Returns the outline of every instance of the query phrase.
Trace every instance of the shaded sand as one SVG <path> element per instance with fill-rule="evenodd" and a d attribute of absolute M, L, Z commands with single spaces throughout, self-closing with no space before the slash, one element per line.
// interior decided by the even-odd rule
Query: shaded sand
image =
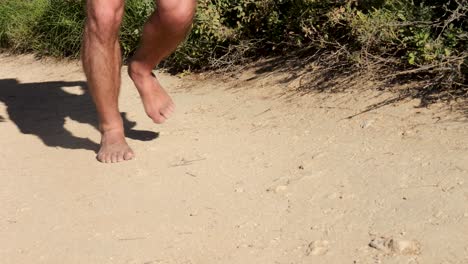
<path fill-rule="evenodd" d="M 188 77 L 182 79 L 160 73 L 161 82 L 171 93 L 178 107 L 176 115 L 164 125 L 155 125 L 146 116 L 137 94 L 127 76 L 123 80 L 121 110 L 124 114 L 130 143 L 137 156 L 136 160 L 119 164 L 101 164 L 94 159 L 99 140 L 93 106 L 86 92 L 83 75 L 78 64 L 35 60 L 28 56 L 16 57 L 2 56 L 0 60 L 0 263 L 86 263 L 179 264 L 250 263 L 255 264 L 328 263 L 468 263 L 468 124 L 460 117 L 437 106 L 426 109 L 415 108 L 416 100 L 386 106 L 346 119 L 373 104 L 394 96 L 365 89 L 355 92 L 298 96 L 292 93 L 292 83 L 282 83 L 266 73 L 244 72 L 235 79 Z"/>

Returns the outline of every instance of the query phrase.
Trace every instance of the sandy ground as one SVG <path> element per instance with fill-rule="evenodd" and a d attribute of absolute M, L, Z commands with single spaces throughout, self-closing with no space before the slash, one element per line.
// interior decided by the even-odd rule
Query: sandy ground
<path fill-rule="evenodd" d="M 127 77 L 123 79 L 121 110 L 125 115 L 130 142 L 137 155 L 137 160 L 120 164 L 100 164 L 94 159 L 99 140 L 93 106 L 84 89 L 84 78 L 78 64 L 35 60 L 29 56 L 17 57 L 0 56 L 0 263 L 69 263 L 196 264 L 227 263 L 283 264 L 316 263 L 468 263 L 468 122 L 456 114 L 446 112 L 444 107 L 433 106 L 429 109 L 415 108 L 416 100 L 381 107 L 346 120 L 368 106 L 394 95 L 363 89 L 357 93 L 295 95 L 289 85 L 263 74 L 247 71 L 234 79 L 179 77 L 159 74 L 162 82 L 170 91 L 178 106 L 177 114 L 164 125 L 153 125 L 145 115 L 136 91 Z"/>

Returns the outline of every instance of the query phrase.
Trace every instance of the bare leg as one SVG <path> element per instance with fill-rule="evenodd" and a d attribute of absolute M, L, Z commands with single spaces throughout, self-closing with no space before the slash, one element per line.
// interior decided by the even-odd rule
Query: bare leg
<path fill-rule="evenodd" d="M 91 94 L 96 105 L 100 124 L 101 138 L 101 147 L 96 158 L 100 161 L 107 163 L 132 159 L 134 154 L 126 142 L 124 134 L 123 122 L 118 107 L 118 100 L 121 78 L 120 74 L 121 68 L 121 59 L 120 48 L 118 40 L 118 34 L 123 14 L 124 4 L 124 0 L 88 0 L 87 5 L 87 18 L 85 29 L 82 53 L 83 68 L 87 78 Z"/>
<path fill-rule="evenodd" d="M 157 9 L 151 16 L 144 26 L 142 40 L 139 48 L 133 57 L 129 65 L 128 71 L 140 94 L 147 114 L 156 123 L 162 123 L 171 115 L 174 110 L 174 104 L 171 98 L 161 86 L 158 81 L 152 73 L 153 68 L 160 63 L 162 59 L 171 54 L 185 37 L 191 25 L 195 10 L 196 4 L 196 0 L 157 0 Z"/>

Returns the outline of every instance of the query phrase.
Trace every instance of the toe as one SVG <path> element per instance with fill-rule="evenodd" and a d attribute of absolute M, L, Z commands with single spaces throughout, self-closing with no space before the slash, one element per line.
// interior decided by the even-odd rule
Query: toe
<path fill-rule="evenodd" d="M 161 116 L 162 116 L 166 119 L 170 118 L 173 112 L 168 108 L 164 109 L 161 112 Z"/>
<path fill-rule="evenodd" d="M 167 108 L 171 110 L 172 111 L 176 110 L 175 109 L 175 104 L 172 102 L 170 102 L 167 106 Z"/>
<path fill-rule="evenodd" d="M 101 153 L 98 153 L 96 158 L 98 158 L 96 159 L 100 162 L 105 162 L 104 157 L 105 156 Z"/>
<path fill-rule="evenodd" d="M 112 162 L 112 158 L 111 154 L 107 153 L 106 155 L 105 153 L 104 161 L 105 159 L 105 163 L 111 163 Z"/>
<path fill-rule="evenodd" d="M 165 107 L 161 109 L 161 115 L 163 115 L 166 119 L 172 116 L 174 112 L 175 108 L 173 104 L 171 103 L 169 104 Z"/>
<path fill-rule="evenodd" d="M 113 153 L 109 156 L 111 156 L 111 162 L 114 163 L 118 162 L 118 157 L 119 153 L 118 152 L 114 152 L 116 153 Z"/>
<path fill-rule="evenodd" d="M 165 122 L 166 118 L 165 119 L 162 115 L 161 117 L 153 119 L 153 122 L 157 124 L 163 124 Z"/>
<path fill-rule="evenodd" d="M 151 117 L 154 123 L 161 124 L 165 122 L 166 118 L 160 114 L 159 113 L 155 115 L 154 115 Z"/>
<path fill-rule="evenodd" d="M 164 122 L 165 120 L 164 116 L 161 115 L 159 111 L 147 111 L 148 118 L 149 117 L 150 117 L 154 123 L 160 124 Z"/>
<path fill-rule="evenodd" d="M 107 155 L 104 153 L 100 153 L 98 156 L 98 160 L 103 163 L 107 163 Z"/>
<path fill-rule="evenodd" d="M 124 153 L 123 159 L 126 160 L 130 160 L 134 158 L 134 153 L 131 151 L 126 151 L 128 152 Z"/>
<path fill-rule="evenodd" d="M 108 154 L 104 152 L 105 153 L 99 153 L 97 157 L 98 161 L 102 162 L 103 163 L 109 163 L 109 159 Z"/>
<path fill-rule="evenodd" d="M 175 105 L 174 104 L 170 104 L 168 107 L 169 111 L 171 111 L 171 113 L 175 112 Z"/>
<path fill-rule="evenodd" d="M 126 153 L 122 152 L 119 152 L 117 155 L 117 162 L 121 162 L 124 161 L 124 154 Z"/>

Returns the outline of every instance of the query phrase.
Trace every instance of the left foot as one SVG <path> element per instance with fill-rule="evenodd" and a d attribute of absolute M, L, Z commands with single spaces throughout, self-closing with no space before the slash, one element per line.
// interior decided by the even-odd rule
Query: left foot
<path fill-rule="evenodd" d="M 135 85 L 142 99 L 146 113 L 154 122 L 160 124 L 170 117 L 175 110 L 175 106 L 171 98 L 161 85 L 155 76 L 151 71 L 143 71 L 136 61 L 130 61 L 128 68 L 128 73 Z"/>
<path fill-rule="evenodd" d="M 106 163 L 115 163 L 130 160 L 134 158 L 134 153 L 132 149 L 128 145 L 125 139 L 123 130 L 118 129 L 114 130 L 101 131 L 102 136 L 101 141 L 101 147 L 97 155 L 97 159 L 101 162 Z"/>

